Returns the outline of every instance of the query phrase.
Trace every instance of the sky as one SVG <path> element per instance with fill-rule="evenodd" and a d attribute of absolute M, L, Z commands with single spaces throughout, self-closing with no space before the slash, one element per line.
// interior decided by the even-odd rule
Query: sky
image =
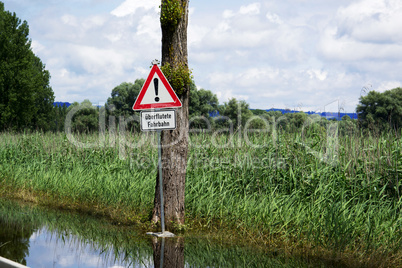
<path fill-rule="evenodd" d="M 254 109 L 282 108 L 309 111 L 335 111 L 354 112 L 360 97 L 372 90 L 382 92 L 402 85 L 402 1 L 398 0 L 246 0 L 223 0 L 219 1 L 203 0 L 190 0 L 190 9 L 188 33 L 189 64 L 197 87 L 210 90 L 217 95 L 221 104 L 232 98 L 245 101 Z M 51 75 L 51 84 L 57 101 L 78 102 L 88 99 L 95 104 L 103 104 L 111 94 L 112 89 L 124 82 L 131 82 L 148 76 L 152 60 L 161 58 L 161 33 L 159 19 L 160 0 L 1 0 L 5 5 L 5 9 L 16 13 L 19 18 L 28 21 L 33 52 L 42 60 Z"/>

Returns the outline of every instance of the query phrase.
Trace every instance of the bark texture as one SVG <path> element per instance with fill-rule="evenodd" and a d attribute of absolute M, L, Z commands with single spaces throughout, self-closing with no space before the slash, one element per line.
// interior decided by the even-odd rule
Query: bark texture
<path fill-rule="evenodd" d="M 179 225 L 184 224 L 185 208 L 185 184 L 187 164 L 189 123 L 189 112 L 188 108 L 189 102 L 189 84 L 185 83 L 179 88 L 175 87 L 175 83 L 169 81 L 180 99 L 182 103 L 182 108 L 177 109 L 177 124 L 175 130 L 162 131 L 161 141 L 162 145 L 163 187 L 164 201 L 165 223 L 166 229 L 174 229 L 174 224 Z M 173 72 L 179 67 L 188 69 L 187 38 L 188 12 L 188 0 L 162 0 L 161 17 L 162 39 L 162 69 L 167 63 Z M 163 11 L 163 5 L 171 5 L 172 3 L 180 6 L 180 19 L 171 23 L 162 20 L 162 16 L 166 16 Z M 158 173 L 157 175 L 156 182 L 154 207 L 152 221 L 155 222 L 160 222 L 160 198 Z"/>

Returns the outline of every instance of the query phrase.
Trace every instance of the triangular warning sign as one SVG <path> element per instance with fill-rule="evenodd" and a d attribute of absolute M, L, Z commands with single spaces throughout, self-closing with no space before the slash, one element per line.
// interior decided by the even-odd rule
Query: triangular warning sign
<path fill-rule="evenodd" d="M 158 65 L 154 64 L 147 79 L 144 84 L 133 106 L 133 110 L 144 110 L 148 109 L 169 108 L 175 108 L 182 107 L 181 101 L 179 99 L 173 89 L 160 69 Z"/>

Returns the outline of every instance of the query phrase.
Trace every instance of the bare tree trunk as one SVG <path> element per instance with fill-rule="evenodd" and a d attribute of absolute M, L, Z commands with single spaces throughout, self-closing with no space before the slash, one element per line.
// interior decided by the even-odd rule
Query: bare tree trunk
<path fill-rule="evenodd" d="M 162 49 L 162 70 L 166 76 L 182 103 L 182 108 L 177 109 L 177 126 L 175 130 L 167 130 L 162 132 L 161 140 L 162 144 L 163 186 L 164 201 L 165 223 L 166 227 L 172 229 L 175 224 L 184 224 L 185 208 L 185 183 L 187 163 L 189 123 L 189 85 L 188 81 L 190 76 L 188 69 L 187 36 L 188 14 L 188 4 L 189 0 L 162 0 L 161 7 Z M 158 174 L 156 180 L 155 197 L 152 221 L 156 222 L 160 221 L 160 204 L 159 183 Z M 177 83 L 173 78 L 182 75 L 183 75 L 182 83 Z M 172 9 L 176 9 L 177 20 L 174 19 L 170 13 Z M 164 71 L 164 66 L 169 68 L 170 75 Z M 172 4 L 172 8 L 165 8 Z"/>

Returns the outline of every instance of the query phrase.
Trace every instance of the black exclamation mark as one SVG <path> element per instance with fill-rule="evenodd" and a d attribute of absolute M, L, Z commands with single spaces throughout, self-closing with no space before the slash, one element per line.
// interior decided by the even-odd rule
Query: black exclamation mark
<path fill-rule="evenodd" d="M 154 78 L 153 83 L 154 81 L 155 95 L 156 95 L 155 100 L 157 102 L 159 102 L 160 98 L 158 96 L 158 78 Z"/>

